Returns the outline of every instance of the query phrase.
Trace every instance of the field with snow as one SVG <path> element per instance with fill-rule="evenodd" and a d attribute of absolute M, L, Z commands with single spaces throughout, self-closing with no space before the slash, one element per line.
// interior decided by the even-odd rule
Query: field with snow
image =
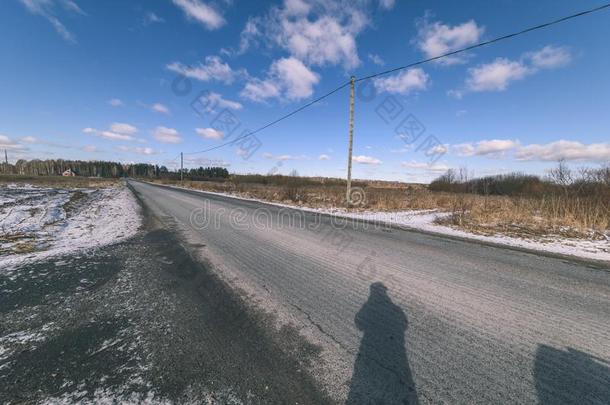
<path fill-rule="evenodd" d="M 121 241 L 135 234 L 141 225 L 138 204 L 131 192 L 124 185 L 112 187 L 95 189 L 87 188 L 62 188 L 34 186 L 27 184 L 10 184 L 0 186 L 0 268 L 9 268 L 21 264 L 50 257 L 98 247 Z"/>

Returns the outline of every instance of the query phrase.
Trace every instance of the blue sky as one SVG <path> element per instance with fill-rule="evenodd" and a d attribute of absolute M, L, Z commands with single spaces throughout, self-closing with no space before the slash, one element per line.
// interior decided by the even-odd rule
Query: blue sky
<path fill-rule="evenodd" d="M 199 0 L 96 1 L 92 0 L 6 0 L 0 6 L 0 89 L 0 149 L 8 149 L 9 159 L 59 158 L 148 162 L 175 167 L 179 152 L 191 153 L 224 143 L 249 129 L 255 129 L 347 81 L 351 75 L 359 77 L 426 58 L 602 4 L 597 1 L 472 1 L 468 2 L 377 0 L 342 1 L 296 0 L 275 1 Z M 562 157 L 575 166 L 595 166 L 609 161 L 610 95 L 610 56 L 606 41 L 610 34 L 610 11 L 606 10 L 465 54 L 357 84 L 353 177 L 428 182 L 450 167 L 466 167 L 476 175 L 520 171 L 542 174 Z M 295 170 L 302 175 L 345 176 L 347 151 L 348 95 L 347 87 L 309 109 L 256 135 L 260 145 L 233 145 L 202 154 L 185 154 L 186 166 L 226 165 L 231 172 L 286 173 Z M 219 123 L 228 116 L 240 125 L 233 131 Z M 402 121 L 411 124 L 408 130 L 397 129 Z"/>

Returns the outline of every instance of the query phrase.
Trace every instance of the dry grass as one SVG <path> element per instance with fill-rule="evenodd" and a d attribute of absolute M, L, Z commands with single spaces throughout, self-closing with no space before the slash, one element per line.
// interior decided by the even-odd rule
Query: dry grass
<path fill-rule="evenodd" d="M 558 235 L 581 238 L 604 238 L 610 228 L 610 203 L 594 196 L 588 197 L 566 196 L 557 194 L 538 197 L 494 196 L 486 196 L 466 193 L 430 192 L 425 185 L 413 184 L 362 182 L 356 183 L 366 191 L 366 203 L 362 206 L 350 209 L 389 211 L 438 209 L 453 214 L 443 220 L 444 224 L 482 234 L 500 234 L 522 237 L 537 237 L 545 235 Z M 241 196 L 308 207 L 322 208 L 345 207 L 345 185 L 340 182 L 332 182 L 325 184 L 308 180 L 282 184 L 265 184 L 236 181 L 232 180 L 223 182 L 184 181 L 184 186 L 199 190 L 230 193 Z M 179 184 L 179 181 L 163 180 L 155 180 L 159 183 Z"/>
<path fill-rule="evenodd" d="M 22 184 L 30 184 L 38 186 L 49 187 L 82 188 L 93 188 L 108 187 L 116 185 L 121 181 L 120 179 L 110 178 L 94 178 L 86 177 L 40 176 L 5 175 L 0 175 L 0 185 L 13 183 Z"/>

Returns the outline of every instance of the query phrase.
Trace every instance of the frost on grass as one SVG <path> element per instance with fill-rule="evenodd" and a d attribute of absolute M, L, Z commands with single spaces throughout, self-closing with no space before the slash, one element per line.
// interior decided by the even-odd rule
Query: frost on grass
<path fill-rule="evenodd" d="M 0 268 L 8 268 L 28 262 L 58 255 L 70 254 L 82 250 L 94 248 L 122 241 L 136 233 L 141 223 L 138 204 L 130 191 L 125 187 L 116 187 L 101 189 L 68 189 L 37 187 L 29 185 L 9 185 L 0 187 Z"/>

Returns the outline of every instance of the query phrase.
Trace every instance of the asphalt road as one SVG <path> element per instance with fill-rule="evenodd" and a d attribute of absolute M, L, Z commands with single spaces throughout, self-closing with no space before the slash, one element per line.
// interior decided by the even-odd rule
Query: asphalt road
<path fill-rule="evenodd" d="M 319 350 L 307 367 L 309 372 L 334 401 L 358 404 L 451 403 L 610 403 L 610 270 L 576 262 L 412 232 L 341 221 L 259 203 L 131 181 L 131 186 L 148 210 L 181 239 L 186 249 L 227 283 L 251 307 L 272 317 L 277 329 L 289 324 Z"/>

